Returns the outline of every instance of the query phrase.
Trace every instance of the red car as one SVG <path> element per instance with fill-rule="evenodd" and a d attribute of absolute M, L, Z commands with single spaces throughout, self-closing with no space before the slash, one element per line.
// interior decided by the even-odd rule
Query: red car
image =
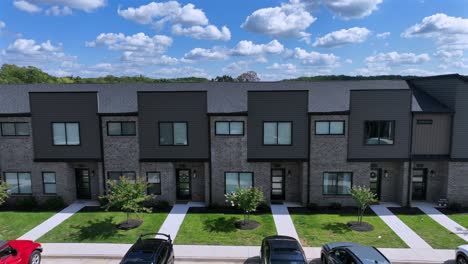
<path fill-rule="evenodd" d="M 9 241 L 0 241 L 0 264 L 41 264 L 41 257 L 42 249 L 40 244 L 29 240 L 11 240 Z"/>

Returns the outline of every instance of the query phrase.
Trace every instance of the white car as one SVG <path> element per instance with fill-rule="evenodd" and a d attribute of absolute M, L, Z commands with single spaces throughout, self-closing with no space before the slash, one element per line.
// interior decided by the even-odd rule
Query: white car
<path fill-rule="evenodd" d="M 468 264 L 468 245 L 463 245 L 458 247 L 457 246 L 456 253 L 456 263 L 459 264 Z"/>

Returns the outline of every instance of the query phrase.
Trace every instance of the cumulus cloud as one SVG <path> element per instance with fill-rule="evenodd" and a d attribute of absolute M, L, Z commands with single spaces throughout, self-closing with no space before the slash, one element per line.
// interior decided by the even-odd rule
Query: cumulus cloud
<path fill-rule="evenodd" d="M 244 61 L 243 60 L 239 61 L 233 62 L 222 68 L 223 73 L 225 73 L 234 76 L 240 75 L 242 73 L 248 71 L 248 68 L 250 64 L 248 61 Z"/>
<path fill-rule="evenodd" d="M 194 26 L 183 28 L 181 24 L 177 24 L 172 27 L 172 34 L 177 35 L 189 36 L 196 39 L 215 40 L 228 41 L 231 37 L 231 33 L 229 29 L 225 26 L 223 26 L 220 31 L 216 26 L 211 25 L 203 26 Z"/>
<path fill-rule="evenodd" d="M 45 14 L 55 16 L 62 16 L 71 15 L 72 13 L 72 9 L 67 6 L 62 7 L 58 6 L 53 6 L 45 11 Z"/>
<path fill-rule="evenodd" d="M 14 1 L 13 4 L 17 9 L 30 13 L 35 13 L 40 12 L 43 10 L 40 7 L 27 1 L 21 0 L 19 1 Z"/>
<path fill-rule="evenodd" d="M 0 21 L 0 33 L 2 29 L 6 27 L 6 23 L 2 21 Z"/>
<path fill-rule="evenodd" d="M 384 33 L 380 33 L 376 34 L 376 37 L 381 39 L 385 39 L 387 38 L 392 34 L 389 32 L 382 32 Z"/>
<path fill-rule="evenodd" d="M 73 9 L 81 10 L 87 12 L 91 12 L 97 9 L 106 5 L 106 0 L 15 0 L 13 3 L 15 7 L 21 10 L 31 13 L 37 12 L 41 12 L 42 10 L 41 6 L 52 6 L 44 12 L 47 14 L 50 15 L 69 15 L 73 12 L 70 11 Z"/>
<path fill-rule="evenodd" d="M 267 67 L 267 69 L 271 70 L 280 71 L 283 73 L 285 73 L 292 74 L 297 72 L 297 68 L 295 64 L 289 63 L 279 64 L 281 63 L 273 63 L 273 64 Z"/>
<path fill-rule="evenodd" d="M 347 29 L 343 29 L 329 33 L 322 37 L 317 38 L 313 45 L 315 47 L 324 47 L 328 48 L 337 47 L 343 46 L 349 44 L 361 43 L 365 41 L 372 32 L 366 28 L 358 27 L 354 27 Z"/>
<path fill-rule="evenodd" d="M 228 53 L 225 48 L 215 47 L 210 49 L 199 48 L 195 48 L 190 51 L 184 55 L 184 59 L 188 61 L 189 62 L 193 61 L 206 60 L 223 60 L 228 58 L 229 57 Z"/>
<path fill-rule="evenodd" d="M 383 0 L 322 0 L 322 3 L 334 13 L 339 16 L 345 19 L 358 18 L 362 18 L 368 16 L 373 12 L 378 9 L 378 5 L 382 3 Z"/>
<path fill-rule="evenodd" d="M 172 78 L 184 76 L 196 77 L 211 78 L 211 76 L 203 69 L 190 66 L 187 66 L 183 67 L 166 67 L 159 69 L 154 72 L 156 78 Z"/>
<path fill-rule="evenodd" d="M 393 51 L 394 52 L 383 53 L 379 53 L 375 55 L 367 57 L 364 61 L 368 64 L 381 64 L 389 66 L 412 65 L 421 64 L 429 61 L 430 59 L 429 55 L 425 53 L 420 54 L 408 53 L 400 53 Z"/>
<path fill-rule="evenodd" d="M 266 44 L 256 44 L 251 41 L 246 40 L 242 40 L 231 50 L 231 54 L 237 56 L 262 56 L 268 54 L 278 54 L 284 51 L 284 47 L 278 40 L 274 40 Z"/>
<path fill-rule="evenodd" d="M 337 56 L 331 53 L 327 54 L 328 53 L 320 53 L 312 51 L 313 52 L 307 52 L 306 50 L 299 48 L 295 48 L 292 54 L 292 57 L 299 60 L 305 65 L 314 66 L 335 67 L 339 66 L 339 62 L 340 58 Z"/>

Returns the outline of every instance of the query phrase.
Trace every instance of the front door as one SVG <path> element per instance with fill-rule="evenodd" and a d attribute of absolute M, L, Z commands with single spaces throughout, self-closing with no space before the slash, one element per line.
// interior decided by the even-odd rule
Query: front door
<path fill-rule="evenodd" d="M 85 169 L 79 168 L 81 169 L 75 169 L 76 185 L 76 187 L 77 199 L 91 199 L 91 181 L 90 176 L 89 169 Z"/>
<path fill-rule="evenodd" d="M 190 200 L 191 198 L 191 183 L 190 170 L 188 169 L 176 169 L 176 196 L 177 200 Z"/>
<path fill-rule="evenodd" d="M 283 169 L 272 169 L 271 172 L 272 181 L 271 192 L 271 200 L 284 200 L 285 198 L 285 170 Z"/>
<path fill-rule="evenodd" d="M 376 197 L 379 201 L 381 198 L 381 179 L 382 169 L 372 169 L 370 173 L 370 189 L 375 195 L 376 193 Z"/>
<path fill-rule="evenodd" d="M 413 170 L 412 183 L 412 200 L 426 200 L 426 195 L 427 175 L 427 169 L 415 169 Z"/>

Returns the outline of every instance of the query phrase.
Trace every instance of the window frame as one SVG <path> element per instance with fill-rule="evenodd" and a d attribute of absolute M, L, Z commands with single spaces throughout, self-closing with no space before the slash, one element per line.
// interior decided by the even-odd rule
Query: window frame
<path fill-rule="evenodd" d="M 48 185 L 55 184 L 53 185 L 57 186 L 57 179 L 56 172 L 54 171 L 42 171 L 41 173 L 42 177 L 43 193 L 45 195 L 57 195 L 57 188 L 55 193 L 50 193 L 46 192 L 46 190 L 45 186 Z M 47 173 L 53 173 L 54 175 L 54 183 L 46 183 L 44 180 L 44 174 L 46 174 Z"/>
<path fill-rule="evenodd" d="M 170 146 L 184 147 L 189 146 L 189 130 L 188 121 L 160 121 L 159 120 L 157 129 L 159 138 L 159 140 L 158 138 L 159 146 L 163 147 Z M 174 127 L 175 123 L 185 123 L 186 127 L 186 136 L 185 134 L 187 144 L 174 144 L 175 132 L 175 131 Z M 167 123 L 172 124 L 172 144 L 161 144 L 161 124 L 169 124 Z"/>
<path fill-rule="evenodd" d="M 52 138 L 51 136 L 53 146 L 81 146 L 81 125 L 79 121 L 52 121 L 51 124 L 51 132 Z M 54 139 L 54 132 L 53 128 L 54 124 L 64 124 L 65 134 L 65 144 L 55 144 Z M 78 139 L 79 143 L 77 144 L 68 144 L 67 129 L 67 124 L 77 124 L 78 126 Z"/>
<path fill-rule="evenodd" d="M 136 126 L 136 122 L 134 121 L 107 121 L 106 124 L 107 136 L 111 136 L 111 137 L 115 136 L 119 137 L 120 136 L 136 136 L 137 127 Z M 132 134 L 123 134 L 123 126 L 121 125 L 125 123 L 133 123 L 135 128 L 135 132 Z M 116 123 L 120 124 L 120 134 L 112 135 L 114 134 L 109 134 L 109 124 L 111 123 Z"/>
<path fill-rule="evenodd" d="M 162 181 L 161 172 L 159 171 L 147 171 L 146 174 L 146 183 L 148 184 L 147 189 L 147 194 L 150 194 L 149 191 L 149 184 L 158 184 L 156 183 L 149 183 L 148 178 L 149 180 L 148 175 L 150 173 L 158 173 L 159 175 L 159 183 L 160 187 L 159 189 L 159 193 L 151 193 L 152 194 L 157 195 L 161 195 L 162 193 Z"/>
<path fill-rule="evenodd" d="M 228 173 L 237 173 L 237 178 L 238 186 L 237 188 L 241 187 L 240 186 L 240 174 L 243 173 L 250 173 L 251 175 L 251 180 L 252 184 L 251 188 L 254 187 L 255 187 L 254 178 L 254 172 L 252 171 L 225 171 L 224 174 L 224 194 L 227 194 L 227 187 L 226 189 L 227 178 L 226 178 Z"/>
<path fill-rule="evenodd" d="M 350 185 L 351 183 L 351 189 L 353 186 L 354 176 L 353 172 L 347 171 L 324 171 L 322 174 L 322 195 L 325 196 L 351 196 L 351 194 L 338 194 L 337 189 L 337 178 L 334 185 L 336 189 L 334 193 L 333 194 L 327 193 L 325 193 L 324 182 L 325 178 L 325 174 L 337 174 L 337 176 L 340 174 L 344 175 L 345 174 L 350 174 L 351 178 Z"/>
<path fill-rule="evenodd" d="M 2 137 L 29 137 L 31 134 L 31 127 L 29 122 L 20 121 L 18 122 L 0 122 L 0 126 L 1 134 Z M 28 134 L 26 135 L 18 135 L 17 130 L 17 124 L 27 124 L 28 126 Z M 4 135 L 3 126 L 3 124 L 13 124 L 14 130 L 14 135 Z"/>
<path fill-rule="evenodd" d="M 292 146 L 293 144 L 293 121 L 263 121 L 262 126 L 262 145 L 265 146 Z M 279 128 L 278 124 L 280 124 L 281 123 L 289 123 L 291 128 L 291 136 L 290 143 L 288 144 L 279 144 L 279 138 L 278 136 L 279 132 Z M 265 123 L 276 123 L 276 144 L 265 144 Z"/>
<path fill-rule="evenodd" d="M 18 189 L 18 191 L 20 191 L 19 178 L 19 174 L 22 173 L 28 173 L 30 178 L 31 186 L 31 192 L 29 193 L 24 193 L 20 192 L 16 193 L 11 192 L 11 195 L 14 196 L 29 196 L 33 194 L 32 185 L 32 176 L 30 171 L 7 171 L 3 172 L 3 182 L 7 183 L 6 178 L 6 174 L 9 173 L 14 173 L 16 174 L 16 178 Z"/>
<path fill-rule="evenodd" d="M 242 120 L 239 121 L 235 120 L 228 120 L 222 121 L 224 120 L 217 120 L 219 121 L 215 121 L 215 126 L 214 124 L 215 132 L 215 136 L 244 136 L 245 134 L 245 122 Z M 231 123 L 242 123 L 242 134 L 231 134 Z M 221 134 L 217 132 L 217 123 L 228 123 L 228 127 L 229 133 L 227 134 Z"/>
<path fill-rule="evenodd" d="M 345 135 L 346 128 L 346 124 L 345 120 L 315 120 L 314 125 L 314 135 L 319 136 L 341 136 Z M 343 129 L 342 133 L 339 134 L 331 133 L 331 124 L 332 122 L 341 123 L 343 124 Z M 318 134 L 317 131 L 317 123 L 322 123 L 320 122 L 328 123 L 328 133 L 326 134 Z"/>
<path fill-rule="evenodd" d="M 106 180 L 107 181 L 112 180 L 114 179 L 110 179 L 109 176 L 112 173 L 120 173 L 120 176 L 125 176 L 122 174 L 129 173 L 133 173 L 135 178 L 134 180 L 136 183 L 137 179 L 136 172 L 134 171 L 107 171 Z"/>
<path fill-rule="evenodd" d="M 365 121 L 364 122 L 364 145 L 367 146 L 391 146 L 395 145 L 395 135 L 396 127 L 395 129 L 396 121 L 394 120 L 367 120 Z M 392 136 L 392 144 L 382 144 L 380 143 L 381 135 L 380 126 L 382 122 L 391 122 L 392 124 L 392 132 L 391 130 Z M 371 123 L 369 122 L 378 122 L 378 144 L 368 144 L 367 141 L 367 123 Z"/>

